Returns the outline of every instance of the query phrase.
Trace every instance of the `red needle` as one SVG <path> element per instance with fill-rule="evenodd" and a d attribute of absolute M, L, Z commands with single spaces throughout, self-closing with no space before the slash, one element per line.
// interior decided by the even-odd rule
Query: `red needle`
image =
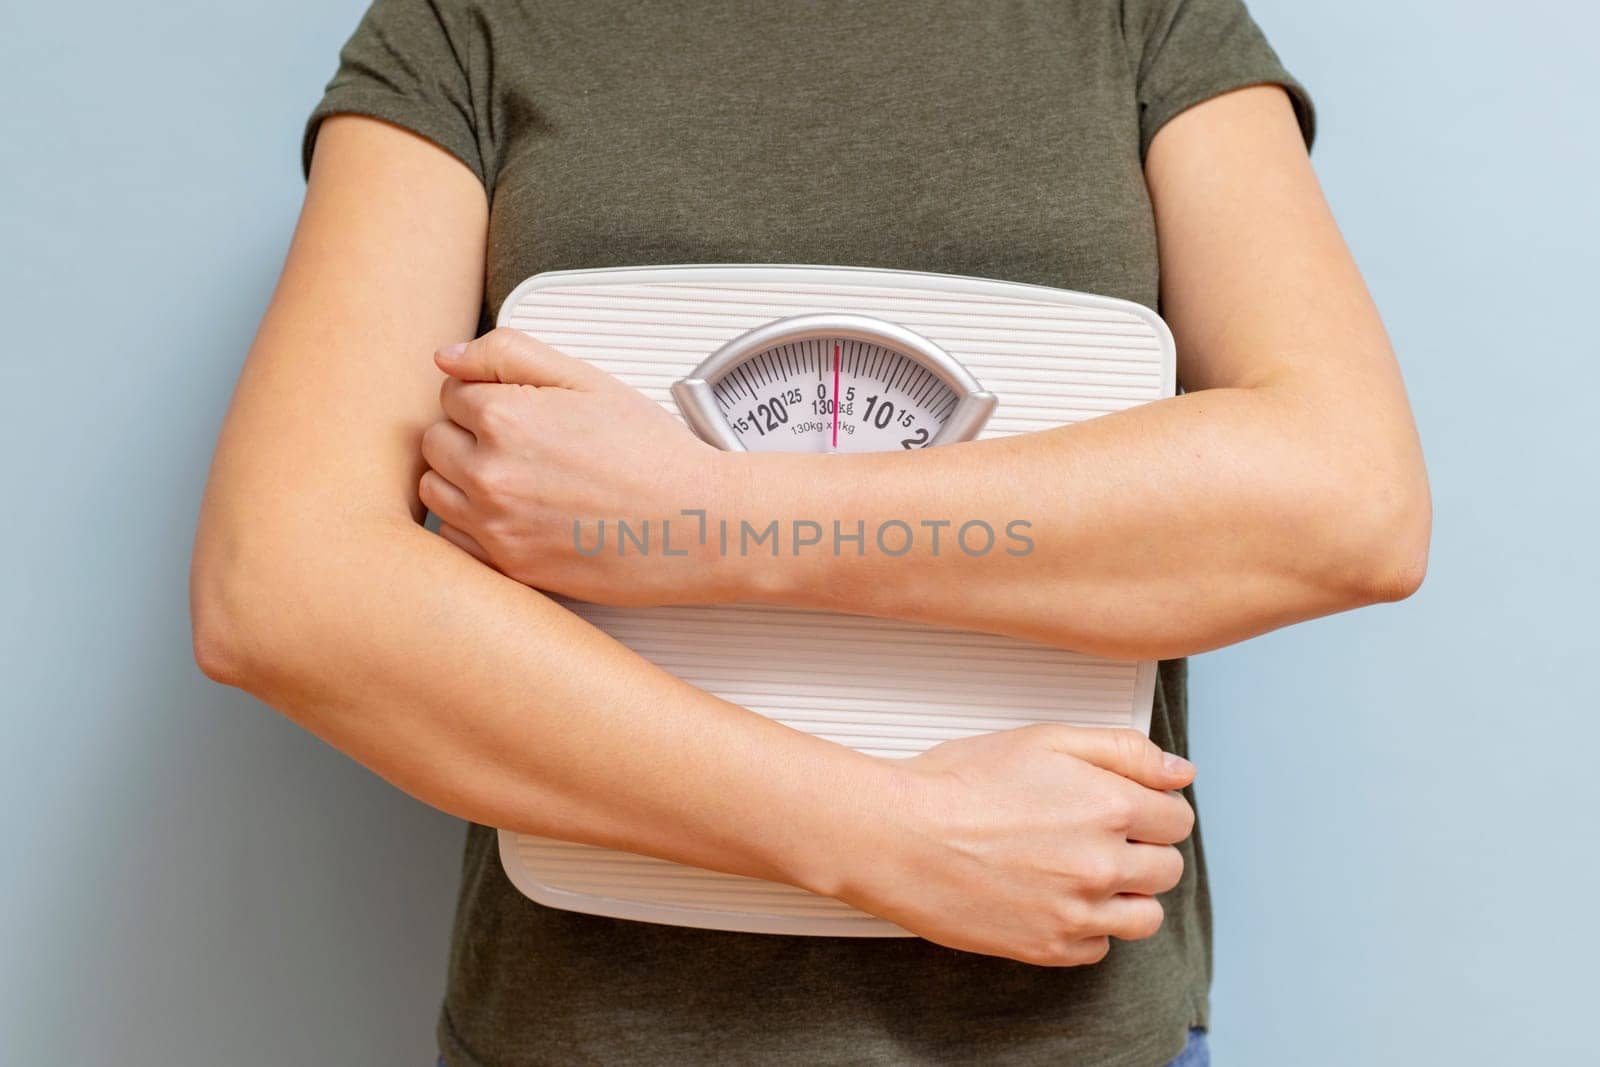
<path fill-rule="evenodd" d="M 840 346 L 837 342 L 834 347 L 834 377 L 833 400 L 832 437 L 832 448 L 836 450 L 838 441 L 838 426 L 840 371 Z"/>

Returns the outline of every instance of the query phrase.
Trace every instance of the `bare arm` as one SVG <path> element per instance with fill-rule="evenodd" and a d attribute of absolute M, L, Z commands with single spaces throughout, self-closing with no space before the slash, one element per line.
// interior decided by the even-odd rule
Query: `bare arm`
<path fill-rule="evenodd" d="M 1039 727 L 948 743 L 900 764 L 870 758 L 767 720 L 670 677 L 540 594 L 488 568 L 418 525 L 419 434 L 440 415 L 432 348 L 471 332 L 481 298 L 486 213 L 483 191 L 465 167 L 424 141 L 370 119 L 334 118 L 322 128 L 301 223 L 223 428 L 202 510 L 190 581 L 196 658 L 209 676 L 253 693 L 411 794 L 446 811 L 490 825 L 634 851 L 730 872 L 772 878 L 838 896 L 948 945 L 1057 965 L 1098 960 L 1109 936 L 1148 937 L 1162 917 L 1155 895 L 1176 884 L 1193 813 L 1172 791 L 1189 783 L 1193 770 L 1130 732 Z"/>
<path fill-rule="evenodd" d="M 486 215 L 485 193 L 465 167 L 420 139 L 367 120 L 335 118 L 322 129 L 303 214 L 280 283 L 247 361 L 216 452 L 193 557 L 192 592 L 197 658 L 211 676 L 243 686 L 410 793 L 456 815 L 492 825 L 628 848 L 786 880 L 810 877 L 788 811 L 801 807 L 819 822 L 847 809 L 874 762 L 704 694 L 655 668 L 546 598 L 488 570 L 418 525 L 418 434 L 439 413 L 432 347 L 471 331 L 480 306 Z M 758 788 L 772 804 L 745 803 Z"/>
<path fill-rule="evenodd" d="M 1057 430 L 916 452 L 853 455 L 703 454 L 681 435 L 660 431 L 649 449 L 654 498 L 632 484 L 608 503 L 591 487 L 617 481 L 618 451 L 646 451 L 634 419 L 588 411 L 585 425 L 607 427 L 613 444 L 587 437 L 583 456 L 552 456 L 552 442 L 516 440 L 483 464 L 520 455 L 526 479 L 544 487 L 541 509 L 515 500 L 516 478 L 502 477 L 508 497 L 471 491 L 444 515 L 497 565 L 532 583 L 596 600 L 645 594 L 665 599 L 754 599 L 967 626 L 1125 658 L 1170 657 L 1209 649 L 1303 619 L 1408 595 L 1422 579 L 1429 535 L 1429 498 L 1422 458 L 1397 367 L 1380 320 L 1318 188 L 1285 94 L 1272 86 L 1230 93 L 1182 113 L 1156 136 L 1146 170 L 1158 225 L 1164 313 L 1176 336 L 1185 395 Z M 757 526 L 791 516 L 873 530 L 886 521 L 984 520 L 1000 531 L 1013 519 L 1028 520 L 1031 553 L 970 556 L 954 547 L 951 528 L 937 557 L 926 535 L 904 556 L 817 550 L 683 563 L 574 557 L 571 515 L 671 515 L 709 473 L 725 515 Z M 586 511 L 551 508 L 549 488 L 565 466 L 583 465 Z M 471 457 L 442 448 L 428 458 L 445 478 L 472 479 Z M 534 423 L 547 431 L 561 415 L 548 399 Z M 637 398 L 620 394 L 610 403 L 636 413 Z"/>

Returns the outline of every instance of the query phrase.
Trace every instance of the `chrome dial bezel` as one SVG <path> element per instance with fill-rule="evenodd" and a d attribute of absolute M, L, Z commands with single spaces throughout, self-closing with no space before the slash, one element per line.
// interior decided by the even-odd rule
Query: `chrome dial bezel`
<path fill-rule="evenodd" d="M 777 319 L 737 336 L 713 352 L 688 375 L 671 386 L 672 395 L 689 426 L 703 440 L 727 451 L 748 451 L 715 401 L 713 385 L 745 360 L 774 346 L 825 338 L 838 338 L 875 344 L 904 353 L 934 374 L 956 393 L 958 404 L 925 448 L 973 439 L 980 431 L 996 407 L 996 396 L 984 390 L 971 373 L 943 348 L 907 327 L 868 315 L 853 313 L 816 313 Z"/>

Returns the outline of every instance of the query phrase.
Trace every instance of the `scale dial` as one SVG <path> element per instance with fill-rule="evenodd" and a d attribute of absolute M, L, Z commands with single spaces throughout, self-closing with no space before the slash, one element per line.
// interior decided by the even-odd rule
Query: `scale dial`
<path fill-rule="evenodd" d="M 933 342 L 902 326 L 863 314 L 815 314 L 776 320 L 734 339 L 705 360 L 690 376 L 673 385 L 673 395 L 692 429 L 706 441 L 732 451 L 861 452 L 913 449 L 971 439 L 987 419 L 996 402 L 957 361 Z"/>

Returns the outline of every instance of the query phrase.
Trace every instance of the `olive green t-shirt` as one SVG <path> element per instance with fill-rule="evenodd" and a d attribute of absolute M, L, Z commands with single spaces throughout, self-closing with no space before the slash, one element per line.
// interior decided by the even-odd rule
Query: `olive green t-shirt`
<path fill-rule="evenodd" d="M 964 2 L 615 2 L 598 0 L 377 0 L 341 54 L 341 65 L 306 128 L 307 165 L 320 119 L 344 111 L 374 116 L 417 132 L 457 157 L 483 182 L 491 201 L 483 325 L 518 281 L 540 271 L 642 264 L 747 262 L 857 265 L 981 276 L 1093 292 L 1158 305 L 1158 251 L 1141 162 L 1155 132 L 1186 107 L 1239 86 L 1275 82 L 1289 90 L 1309 145 L 1312 111 L 1239 0 L 968 0 Z M 1199 833 L 1186 843 L 1184 880 L 1162 898 L 1167 918 L 1156 937 L 1115 946 L 1100 965 L 1058 970 L 954 951 L 923 941 L 745 935 L 630 922 L 549 909 L 522 897 L 503 875 L 491 829 L 470 827 L 438 1041 L 448 1064 L 849 1064 L 960 1063 L 1157 1067 L 1180 1051 L 1189 1027 L 1206 1025 L 1210 953 L 1209 905 Z M 1166 750 L 1187 751 L 1184 660 L 1161 664 L 1151 734 Z"/>

